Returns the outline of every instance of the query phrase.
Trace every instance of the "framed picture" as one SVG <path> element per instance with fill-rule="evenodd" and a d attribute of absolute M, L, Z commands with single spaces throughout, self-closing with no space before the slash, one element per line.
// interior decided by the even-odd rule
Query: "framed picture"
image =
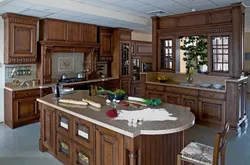
<path fill-rule="evenodd" d="M 72 57 L 59 57 L 58 60 L 58 71 L 70 71 L 74 70 L 74 58 Z"/>

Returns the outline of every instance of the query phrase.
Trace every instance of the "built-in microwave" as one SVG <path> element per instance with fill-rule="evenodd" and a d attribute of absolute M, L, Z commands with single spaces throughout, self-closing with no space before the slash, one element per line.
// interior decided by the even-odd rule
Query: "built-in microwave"
<path fill-rule="evenodd" d="M 152 70 L 152 63 L 142 63 L 142 72 L 151 72 Z"/>

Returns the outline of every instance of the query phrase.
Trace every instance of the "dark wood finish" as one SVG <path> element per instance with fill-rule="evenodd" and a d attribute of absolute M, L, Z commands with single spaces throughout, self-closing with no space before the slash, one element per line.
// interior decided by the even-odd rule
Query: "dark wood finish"
<path fill-rule="evenodd" d="M 198 98 L 194 96 L 182 95 L 181 96 L 181 105 L 184 106 L 189 107 L 192 113 L 196 116 L 198 116 Z"/>
<path fill-rule="evenodd" d="M 88 165 L 95 165 L 94 151 L 92 150 L 90 150 L 86 148 L 80 144 L 79 144 L 75 142 L 73 142 L 73 165 L 86 165 L 80 161 L 79 158 L 79 153 L 81 153 L 85 155 L 88 159 Z"/>
<path fill-rule="evenodd" d="M 72 128 L 72 119 L 70 115 L 61 111 L 57 111 L 56 114 L 56 128 L 57 132 L 61 133 L 60 134 L 69 138 L 71 138 L 72 134 L 71 136 Z M 64 123 L 62 126 L 61 121 L 62 119 L 67 121 L 69 123 Z M 63 127 L 64 126 L 66 127 Z"/>
<path fill-rule="evenodd" d="M 40 97 L 43 97 L 47 95 L 52 93 L 52 88 L 50 87 L 48 88 L 41 88 L 40 91 Z"/>
<path fill-rule="evenodd" d="M 104 83 L 104 88 L 109 90 L 114 91 L 116 89 L 120 88 L 120 80 L 118 79 L 114 80 L 110 80 Z"/>
<path fill-rule="evenodd" d="M 136 55 L 136 45 L 135 41 L 131 41 L 131 46 L 130 51 L 131 49 L 131 55 Z"/>
<path fill-rule="evenodd" d="M 136 44 L 135 47 L 135 55 L 140 56 L 151 56 L 152 54 L 152 43 L 150 42 L 140 41 L 136 41 L 135 44 Z"/>
<path fill-rule="evenodd" d="M 37 55 L 37 48 L 36 44 L 37 38 L 37 23 L 39 19 L 39 18 L 32 17 L 13 14 L 7 13 L 2 16 L 4 20 L 4 63 L 7 64 L 27 64 L 36 63 Z"/>
<path fill-rule="evenodd" d="M 216 134 L 215 139 L 214 145 L 213 160 L 212 164 L 215 165 L 226 165 L 225 162 L 226 149 L 227 141 L 229 134 L 228 136 L 230 126 L 229 123 L 226 123 L 224 129 L 221 133 Z M 196 161 L 188 160 L 181 157 L 181 153 L 180 152 L 177 156 L 177 165 L 182 165 L 182 161 L 192 163 L 197 163 Z"/>
<path fill-rule="evenodd" d="M 235 3 L 230 6 L 216 9 L 212 9 L 201 11 L 187 13 L 168 16 L 160 17 L 152 17 L 152 25 L 153 55 L 154 63 L 153 67 L 153 71 L 157 71 L 160 66 L 158 66 L 159 56 L 160 54 L 159 49 L 160 45 L 159 38 L 166 38 L 174 36 L 177 37 L 197 35 L 205 35 L 209 36 L 214 35 L 222 35 L 226 33 L 230 34 L 232 36 L 231 51 L 233 55 L 229 62 L 229 67 L 230 71 L 228 74 L 222 73 L 224 75 L 230 76 L 239 78 L 243 67 L 243 58 L 244 32 L 244 24 L 245 10 L 245 6 L 240 3 Z M 208 61 L 209 71 L 211 68 L 211 61 Z M 218 75 L 218 73 L 211 72 L 210 74 Z M 212 51 L 209 48 L 208 52 Z"/>
<path fill-rule="evenodd" d="M 84 120 L 74 117 L 73 118 L 73 140 L 85 147 L 91 150 L 94 149 L 95 143 L 95 136 L 94 134 L 95 128 L 93 124 Z M 88 129 L 88 138 L 85 138 L 81 136 L 78 133 L 78 129 L 79 131 L 80 127 L 84 127 Z"/>
<path fill-rule="evenodd" d="M 140 89 L 141 87 L 140 92 L 140 97 L 145 98 L 146 96 L 146 90 L 147 92 L 146 83 L 146 74 L 140 74 L 140 81 L 141 79 L 140 84 Z"/>
<path fill-rule="evenodd" d="M 223 100 L 226 99 L 225 93 L 220 92 L 208 91 L 200 90 L 199 92 L 199 96 L 208 98 L 217 99 Z"/>
<path fill-rule="evenodd" d="M 158 85 L 147 84 L 146 86 L 147 90 L 158 91 L 164 91 L 165 87 L 164 89 L 164 86 Z"/>
<path fill-rule="evenodd" d="M 99 41 L 101 45 L 100 46 L 100 60 L 102 56 L 113 56 L 113 30 L 112 28 L 108 28 L 100 27 L 99 31 L 100 31 L 99 33 L 100 37 L 100 41 Z"/>
<path fill-rule="evenodd" d="M 198 90 L 194 89 L 190 89 L 177 87 L 166 87 L 165 90 L 166 92 L 180 94 L 188 95 L 193 96 L 198 96 Z"/>
<path fill-rule="evenodd" d="M 97 27 L 96 25 L 82 24 L 82 30 L 83 38 L 83 42 L 92 43 L 96 43 L 97 41 Z"/>
<path fill-rule="evenodd" d="M 153 90 L 147 90 L 146 95 L 147 98 L 160 98 L 162 101 L 163 102 L 167 101 L 165 99 L 165 93 L 163 92 L 161 92 Z"/>
<path fill-rule="evenodd" d="M 129 78 L 121 78 L 120 81 L 120 89 L 122 89 L 129 95 L 130 95 L 131 83 L 131 79 Z"/>
<path fill-rule="evenodd" d="M 42 105 L 41 116 L 41 133 L 40 137 L 41 141 L 39 142 L 43 143 L 39 145 L 41 146 L 41 145 L 43 146 L 50 151 L 54 153 L 56 152 L 56 113 L 55 109 L 52 108 L 44 105 Z"/>
<path fill-rule="evenodd" d="M 226 116 L 225 110 L 226 112 L 225 105 L 225 101 L 221 100 L 213 99 L 203 98 L 199 98 L 199 120 L 203 121 L 204 122 L 208 122 L 214 124 L 218 124 L 223 126 L 225 123 L 225 114 Z"/>
<path fill-rule="evenodd" d="M 97 126 L 96 129 L 96 164 L 101 165 L 123 165 L 123 155 L 119 154 L 119 152 L 121 152 L 124 150 L 123 145 L 121 145 L 123 142 L 123 136 L 117 133 L 99 126 Z"/>
<path fill-rule="evenodd" d="M 82 26 L 80 23 L 70 22 L 69 21 L 67 25 L 68 25 L 67 29 L 68 27 L 68 33 L 67 38 L 68 36 L 67 40 L 71 42 L 81 42 L 83 39 L 81 35 L 82 33 L 81 25 Z"/>
<path fill-rule="evenodd" d="M 65 136 L 60 135 L 62 134 L 57 133 L 56 140 L 56 151 L 57 159 L 61 161 L 62 162 L 64 163 L 62 164 L 70 165 L 72 161 L 73 152 L 72 143 L 70 139 Z M 61 148 L 60 142 L 61 143 L 62 142 L 66 145 L 68 146 L 68 151 L 67 155 Z"/>
<path fill-rule="evenodd" d="M 169 93 L 164 94 L 166 95 L 166 102 L 170 104 L 180 105 L 181 103 L 181 96 L 179 94 Z"/>
<path fill-rule="evenodd" d="M 36 99 L 40 97 L 40 93 L 39 89 L 30 90 L 18 91 L 9 91 L 5 89 L 4 96 L 5 96 L 5 100 L 4 101 L 5 105 L 4 112 L 5 110 L 4 116 L 5 124 L 9 126 L 10 128 L 14 128 L 18 127 L 32 123 L 39 121 L 39 115 L 38 104 L 36 100 Z"/>
<path fill-rule="evenodd" d="M 137 84 L 132 84 L 131 87 L 131 94 L 132 96 L 136 96 L 140 97 L 140 92 L 141 88 L 140 87 L 140 83 L 135 83 Z"/>

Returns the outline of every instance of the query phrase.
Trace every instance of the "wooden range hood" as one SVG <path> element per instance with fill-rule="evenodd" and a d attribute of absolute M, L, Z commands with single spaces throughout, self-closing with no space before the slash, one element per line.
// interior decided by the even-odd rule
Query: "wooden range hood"
<path fill-rule="evenodd" d="M 38 42 L 38 66 L 37 64 L 38 72 L 38 77 L 41 85 L 48 84 L 52 83 L 52 54 L 60 52 L 72 52 L 70 53 L 80 52 L 84 53 L 85 57 L 85 66 L 90 69 L 90 72 L 95 72 L 96 70 L 97 57 L 100 45 L 97 41 L 97 26 L 95 25 L 84 24 L 75 22 L 71 22 L 59 20 L 51 19 L 44 19 L 40 21 L 40 42 Z"/>

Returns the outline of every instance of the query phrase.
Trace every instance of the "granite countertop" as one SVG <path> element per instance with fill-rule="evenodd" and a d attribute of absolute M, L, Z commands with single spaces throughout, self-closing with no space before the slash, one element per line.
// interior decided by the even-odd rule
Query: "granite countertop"
<path fill-rule="evenodd" d="M 153 81 L 148 81 L 145 83 L 150 84 L 159 85 L 170 86 L 184 88 L 194 89 L 201 90 L 211 91 L 218 92 L 226 92 L 225 87 L 225 86 L 220 89 L 216 89 L 212 87 L 208 88 L 202 87 L 198 84 L 193 84 L 193 86 L 188 86 L 182 85 L 181 86 L 179 82 L 172 81 L 170 80 L 164 83 L 160 82 L 157 80 Z"/>
<path fill-rule="evenodd" d="M 13 88 L 12 83 L 8 83 L 7 85 L 6 83 L 4 89 L 6 89 L 10 91 L 16 91 L 29 90 L 33 89 L 48 88 L 54 86 L 55 86 L 56 83 L 47 84 L 43 85 L 39 85 L 27 87 L 14 87 Z M 78 85 L 91 83 L 95 82 L 106 81 L 118 79 L 120 78 L 115 78 L 112 77 L 108 78 L 100 79 L 90 80 L 78 82 L 66 83 L 61 83 L 59 84 L 63 86 L 74 85 Z"/>
<path fill-rule="evenodd" d="M 101 104 L 102 108 L 101 109 L 95 108 L 91 106 L 80 106 L 60 103 L 54 99 L 52 94 L 48 95 L 43 98 L 38 98 L 37 101 L 44 104 L 72 115 L 101 126 L 119 133 L 133 138 L 140 135 L 154 135 L 169 134 L 178 132 L 183 131 L 189 128 L 194 125 L 195 117 L 189 110 L 189 108 L 181 106 L 169 104 L 164 104 L 153 108 L 165 108 L 168 112 L 173 114 L 172 117 L 177 117 L 177 121 L 172 121 L 168 120 L 164 121 L 143 121 L 142 125 L 136 126 L 138 127 L 128 126 L 128 121 L 111 119 L 105 115 L 107 111 L 114 108 L 114 105 L 106 105 L 106 98 L 99 96 L 93 96 L 89 97 L 87 91 L 74 91 L 74 93 L 69 95 L 64 95 L 63 97 L 77 100 L 81 100 L 81 98 L 86 98 L 92 100 Z M 118 104 L 115 109 L 122 110 L 132 110 L 132 107 L 125 107 Z"/>

